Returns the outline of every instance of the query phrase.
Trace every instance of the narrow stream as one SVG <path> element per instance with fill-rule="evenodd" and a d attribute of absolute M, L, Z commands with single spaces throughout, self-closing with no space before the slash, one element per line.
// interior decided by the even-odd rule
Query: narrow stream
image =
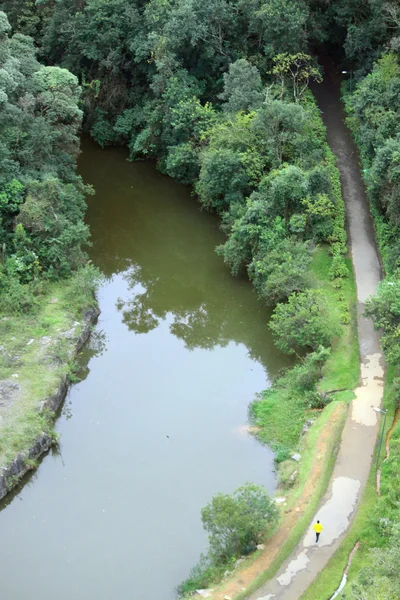
<path fill-rule="evenodd" d="M 207 544 L 201 524 L 200 510 L 216 492 L 230 492 L 248 480 L 265 485 L 270 492 L 274 491 L 273 454 L 246 433 L 247 407 L 256 392 L 263 390 L 286 361 L 273 346 L 267 323 L 267 314 L 246 280 L 233 279 L 213 248 L 224 240 L 215 217 L 201 210 L 188 189 L 159 174 L 151 163 L 128 163 L 124 149 L 102 150 L 85 140 L 80 166 L 82 177 L 96 188 L 96 195 L 89 198 L 88 222 L 92 232 L 91 258 L 106 276 L 99 294 L 101 315 L 91 340 L 81 357 L 83 380 L 72 387 L 56 427 L 61 436 L 60 452 L 49 454 L 23 488 L 0 505 L 1 600 L 173 600 L 175 586 L 185 578 Z"/>

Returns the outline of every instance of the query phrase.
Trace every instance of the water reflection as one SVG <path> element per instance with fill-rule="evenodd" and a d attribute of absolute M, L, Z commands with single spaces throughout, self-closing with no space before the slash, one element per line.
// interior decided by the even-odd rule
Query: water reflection
<path fill-rule="evenodd" d="M 190 195 L 188 189 L 161 175 L 155 176 L 153 163 L 127 163 L 125 149 L 102 150 L 87 139 L 84 144 L 80 169 L 87 183 L 95 183 L 96 195 L 89 199 L 88 219 L 94 242 L 89 254 L 108 279 L 122 273 L 130 292 L 118 298 L 117 305 L 126 326 L 135 334 L 144 334 L 154 330 L 168 317 L 170 332 L 185 343 L 186 349 L 224 347 L 231 342 L 245 345 L 251 358 L 262 363 L 269 378 L 275 376 L 283 366 L 290 364 L 290 360 L 276 350 L 267 324 L 269 316 L 267 309 L 259 302 L 247 280 L 235 280 L 213 249 L 224 240 L 215 216 L 204 212 Z"/>
<path fill-rule="evenodd" d="M 213 248 L 224 240 L 215 217 L 201 211 L 187 189 L 158 174 L 150 163 L 128 164 L 124 150 L 112 149 L 104 151 L 89 143 L 85 145 L 80 167 L 85 180 L 94 184 L 98 194 L 89 199 L 88 221 L 94 238 L 90 256 L 107 277 L 99 292 L 101 314 L 94 334 L 80 356 L 80 382 L 71 389 L 64 411 L 56 425 L 62 443 L 58 452 L 49 454 L 29 482 L 0 513 L 2 581 L 2 598 L 17 600 L 32 598 L 67 600 L 129 598 L 173 600 L 175 586 L 186 577 L 207 543 L 199 512 L 216 492 L 231 492 L 247 480 L 262 484 L 270 491 L 274 490 L 273 453 L 245 433 L 247 407 L 254 394 L 268 385 L 268 381 L 284 363 L 272 344 L 265 309 L 257 300 L 248 281 L 233 279 Z"/>

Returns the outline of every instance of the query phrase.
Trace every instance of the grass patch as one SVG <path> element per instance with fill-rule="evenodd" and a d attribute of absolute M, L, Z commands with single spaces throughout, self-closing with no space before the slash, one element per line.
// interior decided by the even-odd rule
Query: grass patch
<path fill-rule="evenodd" d="M 346 258 L 346 263 L 349 273 L 348 277 L 341 279 L 341 290 L 335 288 L 330 278 L 330 271 L 333 259 L 326 246 L 320 246 L 315 250 L 311 267 L 315 287 L 323 291 L 333 321 L 340 322 L 340 315 L 346 310 L 350 316 L 350 323 L 341 325 L 340 334 L 334 342 L 329 356 L 316 378 L 318 392 L 329 393 L 328 401 L 340 400 L 349 402 L 354 396 L 353 389 L 359 384 L 359 353 L 356 320 L 356 292 L 351 260 Z M 318 399 L 312 386 L 304 384 L 304 376 L 299 377 L 299 371 L 302 367 L 298 365 L 288 371 L 274 383 L 273 387 L 261 393 L 250 409 L 254 424 L 260 428 L 258 436 L 261 441 L 271 446 L 277 454 L 278 462 L 287 458 L 298 446 L 301 432 L 305 421 L 310 417 L 315 418 L 315 408 L 318 408 Z M 307 366 L 307 356 L 303 365 Z M 331 395 L 336 390 L 341 390 Z"/>
<path fill-rule="evenodd" d="M 313 494 L 309 502 L 269 567 L 253 581 L 247 589 L 234 598 L 237 600 L 243 600 L 276 574 L 282 563 L 289 556 L 301 539 L 317 509 L 331 477 L 349 404 L 354 397 L 353 389 L 359 384 L 359 355 L 356 314 L 356 291 L 352 265 L 350 257 L 345 259 L 348 272 L 348 277 L 332 280 L 330 275 L 333 260 L 327 246 L 320 246 L 315 250 L 311 267 L 314 287 L 320 289 L 324 295 L 333 321 L 341 322 L 341 333 L 333 344 L 330 355 L 322 367 L 322 375 L 317 384 L 318 392 L 328 393 L 331 402 L 321 412 L 310 409 L 310 394 L 293 394 L 293 385 L 280 386 L 279 380 L 272 390 L 265 392 L 259 403 L 257 425 L 262 427 L 259 437 L 277 449 L 278 458 L 284 459 L 293 449 L 299 449 L 302 455 L 301 466 L 297 483 L 288 496 L 288 508 L 295 507 L 300 501 L 313 473 L 320 468 L 319 475 L 315 481 Z M 332 414 L 338 410 L 340 417 L 330 426 L 326 442 L 327 446 L 323 456 L 316 456 L 319 437 L 324 426 L 331 421 Z M 305 420 L 310 417 L 314 418 L 317 413 L 317 419 L 306 437 L 306 442 L 300 435 Z M 286 377 L 292 377 L 293 369 L 283 376 L 284 385 Z M 316 594 L 315 599 L 322 600 L 323 596 Z M 344 314 L 349 315 L 348 319 L 342 319 Z"/>
<path fill-rule="evenodd" d="M 37 410 L 39 403 L 55 393 L 61 380 L 69 374 L 71 361 L 75 353 L 77 340 L 83 329 L 82 309 L 94 304 L 93 287 L 86 275 L 79 272 L 69 280 L 47 284 L 42 294 L 38 299 L 35 309 L 28 314 L 14 314 L 0 315 L 0 382 L 3 394 L 3 403 L 0 407 L 0 466 L 6 465 L 12 461 L 18 452 L 26 451 L 41 432 L 52 432 L 52 416 Z"/>
<path fill-rule="evenodd" d="M 335 462 L 342 431 L 348 413 L 348 404 L 344 402 L 336 402 L 328 405 L 313 424 L 300 448 L 302 457 L 299 467 L 300 471 L 297 485 L 287 497 L 288 501 L 285 509 L 292 509 L 297 505 L 310 481 L 313 472 L 317 468 L 319 475 L 315 480 L 312 496 L 304 511 L 298 519 L 295 526 L 291 530 L 286 542 L 282 546 L 271 564 L 262 574 L 255 578 L 247 589 L 234 598 L 237 600 L 243 600 L 274 576 L 282 564 L 289 556 L 301 539 L 317 508 L 329 482 Z M 329 429 L 329 436 L 327 437 L 323 455 L 315 456 L 322 430 L 328 425 Z M 331 418 L 335 412 L 335 419 Z"/>
<path fill-rule="evenodd" d="M 360 547 L 355 555 L 349 571 L 349 582 L 359 572 L 366 562 L 369 548 L 382 545 L 382 533 L 378 530 L 374 515 L 379 498 L 376 491 L 376 470 L 374 462 L 369 478 L 355 517 L 346 536 L 338 549 L 305 593 L 301 596 L 301 600 L 329 600 L 339 585 L 351 551 L 358 540 L 360 540 Z M 394 395 L 391 387 L 394 376 L 394 367 L 388 367 L 385 379 L 385 389 L 383 401 L 383 405 L 388 411 L 385 434 L 386 435 L 391 426 L 397 403 L 397 399 Z M 383 470 L 381 483 L 382 491 L 385 483 L 385 473 Z M 344 598 L 346 588 L 337 598 Z M 381 462 L 384 457 L 384 452 L 381 452 Z M 396 451 L 400 453 L 400 446 Z M 384 516 L 380 509 L 380 515 Z M 398 431 L 399 423 L 396 428 Z"/>
<path fill-rule="evenodd" d="M 354 274 L 351 260 L 348 256 L 345 260 L 348 271 L 348 276 L 340 280 L 342 285 L 339 289 L 335 288 L 329 276 L 333 258 L 329 254 L 327 246 L 320 246 L 315 250 L 311 267 L 311 271 L 315 279 L 315 286 L 322 289 L 330 312 L 336 320 L 340 321 L 342 315 L 348 313 L 350 317 L 350 323 L 341 325 L 343 333 L 334 341 L 331 354 L 324 366 L 323 373 L 319 388 L 323 392 L 329 392 L 333 390 L 352 390 L 359 385 L 359 355 L 356 308 L 357 304 Z"/>

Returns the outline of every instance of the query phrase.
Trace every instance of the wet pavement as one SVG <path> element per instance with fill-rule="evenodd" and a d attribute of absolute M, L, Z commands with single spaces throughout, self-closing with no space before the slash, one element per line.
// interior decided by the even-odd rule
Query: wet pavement
<path fill-rule="evenodd" d="M 368 477 L 377 436 L 379 416 L 371 407 L 380 405 L 383 393 L 384 364 L 379 341 L 379 334 L 374 330 L 372 322 L 363 316 L 366 299 L 375 292 L 381 277 L 381 269 L 374 237 L 374 230 L 360 170 L 358 153 L 350 132 L 344 122 L 345 116 L 340 98 L 339 83 L 333 75 L 327 75 L 322 83 L 313 90 L 323 115 L 329 145 L 337 157 L 346 209 L 349 238 L 357 288 L 357 318 L 360 350 L 361 372 L 361 384 L 355 391 L 356 397 L 352 402 L 343 433 L 339 451 L 329 487 L 307 532 L 290 557 L 283 565 L 275 577 L 250 596 L 250 600 L 298 600 L 317 575 L 325 566 L 340 544 L 354 516 Z M 312 526 L 318 518 L 324 528 L 317 545 Z"/>

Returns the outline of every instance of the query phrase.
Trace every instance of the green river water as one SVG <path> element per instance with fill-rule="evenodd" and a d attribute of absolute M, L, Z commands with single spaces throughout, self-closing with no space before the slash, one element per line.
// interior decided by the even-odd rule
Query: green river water
<path fill-rule="evenodd" d="M 174 587 L 186 578 L 207 542 L 200 520 L 200 510 L 216 492 L 231 492 L 246 481 L 264 484 L 271 493 L 274 489 L 273 454 L 246 433 L 247 408 L 255 393 L 268 387 L 270 380 L 286 362 L 274 347 L 267 325 L 267 313 L 247 281 L 233 278 L 213 249 L 224 239 L 215 216 L 200 210 L 189 189 L 158 173 L 150 162 L 129 163 L 123 149 L 102 150 L 89 141 L 85 141 L 79 169 L 86 182 L 93 184 L 97 194 L 90 198 L 87 219 L 92 232 L 91 258 L 106 276 L 99 293 L 101 314 L 92 338 L 82 354 L 82 381 L 71 388 L 56 427 L 61 436 L 60 451 L 46 456 L 35 475 L 15 494 L 0 505 L 0 528 L 1 600 L 174 600 Z"/>

